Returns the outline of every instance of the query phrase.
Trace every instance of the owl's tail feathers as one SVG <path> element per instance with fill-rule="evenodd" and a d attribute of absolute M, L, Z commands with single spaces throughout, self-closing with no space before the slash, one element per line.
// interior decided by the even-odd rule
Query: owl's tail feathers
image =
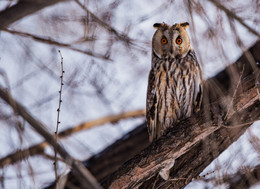
<path fill-rule="evenodd" d="M 149 119 L 148 123 L 147 127 L 148 126 L 149 139 L 150 143 L 154 140 L 159 138 L 161 135 L 161 128 L 160 124 L 158 120 L 158 117 L 157 108 L 155 108 L 155 111 L 153 115 L 156 115 L 153 117 L 154 116 L 149 116 L 148 119 Z M 155 105 L 156 107 L 156 104 Z"/>
<path fill-rule="evenodd" d="M 156 119 L 151 123 L 150 128 L 149 137 L 149 141 L 152 142 L 154 140 L 158 139 L 161 135 L 161 129 L 160 125 L 157 121 L 157 119 Z M 156 115 L 155 117 L 157 117 Z"/>
<path fill-rule="evenodd" d="M 152 135 L 149 135 L 149 141 L 151 144 L 154 138 Z"/>
<path fill-rule="evenodd" d="M 149 135 L 149 142 L 151 143 L 155 138 L 156 133 L 155 130 L 155 125 L 153 121 L 150 126 L 148 126 L 149 133 L 148 131 Z"/>

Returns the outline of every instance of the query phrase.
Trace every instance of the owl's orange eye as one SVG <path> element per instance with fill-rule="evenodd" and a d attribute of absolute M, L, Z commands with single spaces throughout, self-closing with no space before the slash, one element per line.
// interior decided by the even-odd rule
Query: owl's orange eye
<path fill-rule="evenodd" d="M 179 36 L 176 40 L 176 42 L 179 46 L 182 42 L 182 40 Z"/>
<path fill-rule="evenodd" d="M 167 44 L 167 39 L 166 38 L 162 38 L 161 41 L 162 44 Z"/>

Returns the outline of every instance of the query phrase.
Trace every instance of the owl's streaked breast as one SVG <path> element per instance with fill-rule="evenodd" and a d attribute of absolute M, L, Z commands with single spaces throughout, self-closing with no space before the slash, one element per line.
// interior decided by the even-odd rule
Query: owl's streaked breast
<path fill-rule="evenodd" d="M 161 133 L 167 128 L 171 126 L 179 120 L 185 118 L 190 117 L 193 109 L 194 82 L 196 75 L 196 68 L 194 64 L 187 59 L 175 59 L 167 60 L 159 63 L 157 67 L 155 78 L 155 82 L 156 94 L 158 98 L 157 103 L 157 121 L 156 125 L 161 127 Z"/>

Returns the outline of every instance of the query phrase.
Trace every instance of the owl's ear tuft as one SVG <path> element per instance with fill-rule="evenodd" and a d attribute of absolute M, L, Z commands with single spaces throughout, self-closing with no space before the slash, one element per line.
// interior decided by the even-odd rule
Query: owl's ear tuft
<path fill-rule="evenodd" d="M 162 26 L 162 23 L 156 23 L 152 26 L 156 29 L 160 29 L 158 28 Z"/>
<path fill-rule="evenodd" d="M 187 22 L 183 22 L 185 23 L 180 23 L 180 27 L 181 25 L 185 30 L 189 25 L 189 23 Z"/>

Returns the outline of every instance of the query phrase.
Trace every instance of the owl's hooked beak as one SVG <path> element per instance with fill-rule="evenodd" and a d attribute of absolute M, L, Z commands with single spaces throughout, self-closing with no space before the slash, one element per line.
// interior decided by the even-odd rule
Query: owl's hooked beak
<path fill-rule="evenodd" d="M 173 55 L 173 47 L 171 47 L 170 50 L 170 54 Z"/>
<path fill-rule="evenodd" d="M 175 58 L 175 55 L 172 45 L 169 50 L 169 53 L 171 58 Z"/>

